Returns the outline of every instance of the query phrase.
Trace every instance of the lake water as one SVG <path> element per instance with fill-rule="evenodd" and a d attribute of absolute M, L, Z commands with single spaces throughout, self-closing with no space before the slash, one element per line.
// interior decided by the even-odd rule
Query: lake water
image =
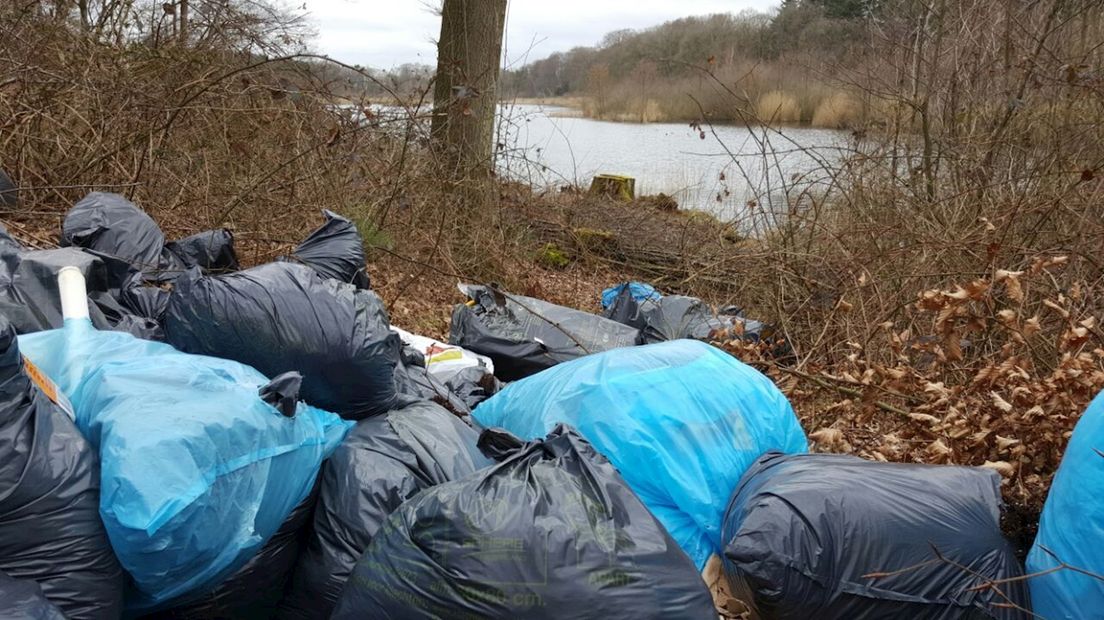
<path fill-rule="evenodd" d="M 834 130 L 788 127 L 779 129 L 751 128 L 739 125 L 721 125 L 692 128 L 686 123 L 621 123 L 598 121 L 572 116 L 572 110 L 550 106 L 526 105 L 504 105 L 500 113 L 498 136 L 500 147 L 499 170 L 508 176 L 542 187 L 573 184 L 586 188 L 595 173 L 625 174 L 636 178 L 636 195 L 663 193 L 676 197 L 681 208 L 707 211 L 725 220 L 741 219 L 751 211 L 780 212 L 796 192 L 816 188 L 828 179 L 827 169 L 839 162 L 848 142 L 848 133 Z"/>

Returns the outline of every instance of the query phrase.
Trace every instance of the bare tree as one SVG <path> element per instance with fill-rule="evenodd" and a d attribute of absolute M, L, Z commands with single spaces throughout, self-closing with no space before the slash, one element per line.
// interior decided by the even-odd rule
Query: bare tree
<path fill-rule="evenodd" d="M 455 176 L 461 178 L 480 178 L 489 176 L 492 171 L 492 151 L 494 120 L 507 0 L 444 0 L 440 38 L 438 44 L 438 63 L 434 94 L 434 104 L 431 134 L 437 149 Z"/>

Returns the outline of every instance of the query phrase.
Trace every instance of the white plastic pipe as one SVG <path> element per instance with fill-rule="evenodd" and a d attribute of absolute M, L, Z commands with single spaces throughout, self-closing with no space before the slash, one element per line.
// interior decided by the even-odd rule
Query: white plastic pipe
<path fill-rule="evenodd" d="M 89 314 L 85 279 L 79 268 L 72 266 L 65 266 L 58 272 L 58 284 L 61 301 L 63 319 L 89 319 Z"/>

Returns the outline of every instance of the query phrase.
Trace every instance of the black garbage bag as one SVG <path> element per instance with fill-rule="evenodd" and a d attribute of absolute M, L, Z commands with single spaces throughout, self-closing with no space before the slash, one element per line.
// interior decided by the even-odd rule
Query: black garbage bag
<path fill-rule="evenodd" d="M 506 381 L 521 379 L 559 363 L 589 354 L 639 344 L 640 332 L 636 329 L 599 316 L 527 297 L 508 294 L 493 286 L 462 285 L 461 289 L 474 303 L 457 305 L 452 315 L 449 342 L 490 357 L 494 363 L 496 376 Z"/>
<path fill-rule="evenodd" d="M 944 619 L 1023 618 L 1026 614 L 997 604 L 1012 603 L 1029 609 L 1026 584 L 1019 580 L 1000 585 L 1008 601 L 990 589 L 977 588 L 987 581 L 1020 577 L 1024 572 L 999 528 L 999 476 L 994 470 L 965 467 L 872 462 L 846 455 L 767 453 L 742 478 L 733 495 L 723 523 L 724 569 L 734 595 L 749 604 L 762 619 Z M 888 575 L 876 578 L 865 577 L 873 573 Z"/>
<path fill-rule="evenodd" d="M 46 596 L 72 620 L 116 620 L 121 612 L 124 575 L 114 555 L 99 515 L 99 469 L 95 451 L 89 446 L 68 415 L 35 385 L 20 353 L 14 328 L 0 315 L 0 571 L 15 579 L 36 581 Z M 56 387 L 43 383 L 45 389 L 56 395 Z"/>
<path fill-rule="evenodd" d="M 179 259 L 165 248 L 165 238 L 160 228 L 149 216 L 134 204 L 119 194 L 102 192 L 93 192 L 81 200 L 67 213 L 62 226 L 61 245 L 84 248 L 122 260 L 140 270 L 154 281 L 172 280 L 183 267 Z"/>
<path fill-rule="evenodd" d="M 434 403 L 421 402 L 358 423 L 323 468 L 321 491 L 308 541 L 297 565 L 292 587 L 283 605 L 282 618 L 328 618 L 354 566 L 388 516 L 405 501 L 424 489 L 465 476 L 491 464 L 476 448 L 477 432 Z"/>
<path fill-rule="evenodd" d="M 399 363 L 400 337 L 389 329 L 388 316 L 378 295 L 322 276 L 308 267 L 291 263 L 273 263 L 222 276 L 203 276 L 198 269 L 190 270 L 176 281 L 164 319 L 167 342 L 182 351 L 234 360 L 252 366 L 270 378 L 294 369 L 303 375 L 301 398 L 310 404 L 339 414 L 350 420 L 390 411 L 400 402 L 394 383 L 395 366 Z"/>
<path fill-rule="evenodd" d="M 233 234 L 225 228 L 220 228 L 197 233 L 179 240 L 169 242 L 165 245 L 166 249 L 177 257 L 185 267 L 200 267 L 205 270 L 220 272 L 240 270 L 240 265 L 233 244 Z"/>
<path fill-rule="evenodd" d="M 391 514 L 358 563 L 344 589 L 333 617 L 337 620 L 369 618 L 506 618 L 701 619 L 717 617 L 710 595 L 695 566 L 630 489 L 609 462 L 571 428 L 560 425 L 546 439 L 531 441 L 512 450 L 495 440 L 488 441 L 502 459 L 500 464 L 420 493 Z"/>
<path fill-rule="evenodd" d="M 4 620 L 67 620 L 58 608 L 46 598 L 38 584 L 32 581 L 14 579 L 0 572 L 0 611 Z"/>
<path fill-rule="evenodd" d="M 293 256 L 298 260 L 314 269 L 324 276 L 352 284 L 358 288 L 367 289 L 371 287 L 366 268 L 366 259 L 363 240 L 355 224 L 346 218 L 328 210 L 324 210 L 325 223 L 311 233 L 295 250 Z"/>
<path fill-rule="evenodd" d="M 200 600 L 143 617 L 149 620 L 269 620 L 276 617 L 278 606 L 286 590 L 305 538 L 318 496 L 319 485 L 315 485 L 310 495 L 295 507 L 278 530 L 246 564 Z"/>
<path fill-rule="evenodd" d="M 100 258 L 74 248 L 63 248 L 54 250 L 32 250 L 15 253 L 0 253 L 0 312 L 14 327 L 17 333 L 23 334 L 62 327 L 63 322 L 59 292 L 57 286 L 57 273 L 65 266 L 76 266 L 85 278 L 89 299 L 90 317 L 96 328 L 125 331 L 142 338 L 155 339 L 160 329 L 156 323 L 134 315 L 116 301 L 111 292 L 108 271 Z"/>
<path fill-rule="evenodd" d="M 2 254 L 22 251 L 24 248 L 21 243 L 20 243 L 10 235 L 6 227 L 0 222 L 0 254 Z"/>

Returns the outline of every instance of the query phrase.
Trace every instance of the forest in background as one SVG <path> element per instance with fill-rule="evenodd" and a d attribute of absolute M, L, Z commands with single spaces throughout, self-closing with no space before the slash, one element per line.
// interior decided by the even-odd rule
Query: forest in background
<path fill-rule="evenodd" d="M 754 11 L 683 18 L 642 30 L 614 30 L 593 47 L 577 47 L 505 72 L 503 95 L 527 98 L 580 97 L 584 114 L 599 119 L 643 122 L 704 119 L 750 122 L 755 118 L 778 123 L 808 123 L 828 127 L 855 126 L 865 117 L 864 100 L 835 77 L 841 68 L 864 63 L 866 24 L 877 19 L 881 3 L 874 0 L 787 0 L 769 14 Z"/>

